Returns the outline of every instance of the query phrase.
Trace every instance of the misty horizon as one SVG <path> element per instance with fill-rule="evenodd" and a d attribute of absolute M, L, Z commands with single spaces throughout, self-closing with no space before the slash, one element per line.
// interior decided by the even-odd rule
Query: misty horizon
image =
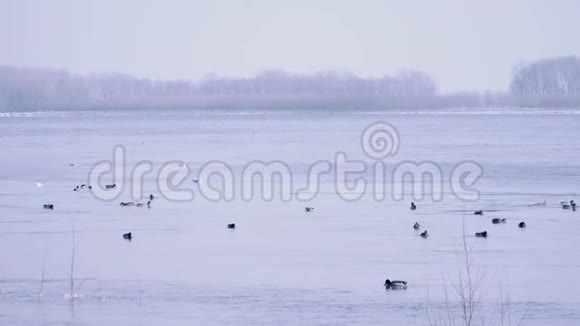
<path fill-rule="evenodd" d="M 376 78 L 362 78 L 352 73 L 329 71 L 310 74 L 295 74 L 279 70 L 263 72 L 250 78 L 231 78 L 208 76 L 200 80 L 154 80 L 117 73 L 78 75 L 62 70 L 0 66 L 0 111 L 118 110 L 125 109 L 141 110 L 170 109 L 217 109 L 250 110 L 258 109 L 293 110 L 411 110 L 453 108 L 505 107 L 580 108 L 580 58 L 571 56 L 543 59 L 514 69 L 509 89 L 500 92 L 482 91 L 475 93 L 461 93 L 441 94 L 434 78 L 426 73 L 414 70 L 401 71 L 394 75 L 386 75 Z"/>
<path fill-rule="evenodd" d="M 0 38 L 4 48 L 0 55 L 0 64 L 33 67 L 52 67 L 82 74 L 111 71 L 160 80 L 199 80 L 208 74 L 238 78 L 247 78 L 265 70 L 283 70 L 300 74 L 311 74 L 317 71 L 349 71 L 363 78 L 377 78 L 384 75 L 392 75 L 402 69 L 415 69 L 433 76 L 442 93 L 484 90 L 495 91 L 508 89 L 513 67 L 544 58 L 580 55 L 580 42 L 575 42 L 575 31 L 580 30 L 580 2 L 563 0 L 550 3 L 543 1 L 487 1 L 483 3 L 468 3 L 457 1 L 366 2 L 362 5 L 353 1 L 311 3 L 300 1 L 273 4 L 260 0 L 218 1 L 210 4 L 197 2 L 175 1 L 168 3 L 153 1 L 72 1 L 68 0 L 34 1 L 6 0 L 0 6 Z"/>
<path fill-rule="evenodd" d="M 264 76 L 274 74 L 280 74 L 292 78 L 304 78 L 320 76 L 334 76 L 343 79 L 353 78 L 361 80 L 379 80 L 385 78 L 394 78 L 408 74 L 421 74 L 429 78 L 433 83 L 434 89 L 433 94 L 442 95 L 467 94 L 482 94 L 489 93 L 494 94 L 509 93 L 514 71 L 520 68 L 535 63 L 533 62 L 525 63 L 521 60 L 513 65 L 508 74 L 510 79 L 504 88 L 488 89 L 450 90 L 442 89 L 438 81 L 438 77 L 427 72 L 411 67 L 407 67 L 399 69 L 390 74 L 379 74 L 372 76 L 365 76 L 352 71 L 344 70 L 334 70 L 316 69 L 310 72 L 306 72 L 294 71 L 281 68 L 267 68 L 261 69 L 251 74 L 242 76 L 234 75 L 221 75 L 210 72 L 204 73 L 201 77 L 195 78 L 155 78 L 154 76 L 146 75 L 132 74 L 125 71 L 106 70 L 84 72 L 71 70 L 64 67 L 17 65 L 9 65 L 0 63 L 0 69 L 47 72 L 66 74 L 74 77 L 89 78 L 124 78 L 138 80 L 146 80 L 152 82 L 170 83 L 173 82 L 185 82 L 199 85 L 205 82 L 222 80 L 227 81 L 243 81 L 252 80 Z M 539 60 L 540 62 L 545 60 L 552 59 L 579 58 L 573 55 L 555 57 L 553 58 L 543 58 Z"/>

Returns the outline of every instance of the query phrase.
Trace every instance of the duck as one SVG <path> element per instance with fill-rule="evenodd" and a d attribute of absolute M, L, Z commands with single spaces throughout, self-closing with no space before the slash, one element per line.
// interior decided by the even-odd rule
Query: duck
<path fill-rule="evenodd" d="M 576 202 L 575 204 L 574 200 L 570 200 L 569 202 L 565 202 L 565 201 L 560 203 L 563 209 L 568 209 L 573 208 L 571 209 L 575 210 Z"/>
<path fill-rule="evenodd" d="M 232 224 L 228 224 L 227 227 L 229 229 L 235 229 L 236 227 L 235 223 L 230 223 Z"/>
<path fill-rule="evenodd" d="M 417 221 L 413 226 L 413 227 L 415 230 L 419 230 L 420 229 L 420 225 Z"/>
<path fill-rule="evenodd" d="M 44 204 L 43 207 L 44 209 L 48 209 L 52 210 L 54 209 L 54 205 L 52 204 Z"/>
<path fill-rule="evenodd" d="M 314 207 L 305 207 L 305 212 L 312 212 L 314 209 Z"/>
<path fill-rule="evenodd" d="M 116 184 L 108 184 L 110 185 L 106 185 L 105 188 L 108 189 L 112 189 L 116 188 Z"/>
<path fill-rule="evenodd" d="M 507 220 L 504 218 L 493 218 L 492 221 L 493 224 L 498 224 L 502 223 L 503 224 L 507 223 Z"/>
<path fill-rule="evenodd" d="M 572 206 L 567 203 L 563 202 L 562 204 L 561 202 L 562 209 L 570 209 L 571 207 Z"/>
<path fill-rule="evenodd" d="M 475 215 L 483 215 L 483 210 L 477 210 L 479 211 L 475 211 L 474 214 Z"/>
<path fill-rule="evenodd" d="M 412 210 L 416 210 L 416 206 L 417 207 L 414 202 L 412 202 L 410 208 Z"/>
<path fill-rule="evenodd" d="M 384 286 L 388 289 L 403 289 L 407 287 L 407 281 L 399 280 L 395 280 L 391 281 L 390 279 L 386 279 Z"/>
<path fill-rule="evenodd" d="M 487 238 L 487 231 L 482 231 L 484 232 L 479 232 L 475 233 L 475 236 L 478 237 L 483 238 Z"/>
<path fill-rule="evenodd" d="M 421 237 L 426 238 L 429 236 L 428 231 L 426 230 L 420 234 Z"/>
<path fill-rule="evenodd" d="M 518 226 L 520 228 L 526 228 L 527 224 L 526 226 L 526 223 L 523 221 L 519 223 Z"/>
<path fill-rule="evenodd" d="M 131 232 L 123 234 L 123 239 L 130 240 L 132 240 L 132 233 Z"/>

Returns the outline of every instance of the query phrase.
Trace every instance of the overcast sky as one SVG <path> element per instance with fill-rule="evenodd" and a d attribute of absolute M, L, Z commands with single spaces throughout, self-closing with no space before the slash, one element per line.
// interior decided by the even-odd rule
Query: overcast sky
<path fill-rule="evenodd" d="M 312 1 L 291 0 L 269 1 L 243 0 L 220 1 L 134 0 L 0 0 L 0 64 L 65 68 L 75 72 L 123 72 L 145 77 L 197 79 L 209 73 L 225 76 L 248 76 L 266 69 L 281 69 L 297 72 L 328 70 L 351 71 L 363 76 L 378 76 L 406 68 L 422 70 L 433 75 L 442 91 L 502 89 L 507 87 L 514 64 L 551 56 L 580 55 L 580 1 L 564 0 L 406 1 Z"/>

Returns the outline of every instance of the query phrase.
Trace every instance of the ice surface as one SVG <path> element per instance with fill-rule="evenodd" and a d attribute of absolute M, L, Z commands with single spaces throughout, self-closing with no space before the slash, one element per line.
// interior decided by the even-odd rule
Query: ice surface
<path fill-rule="evenodd" d="M 398 325 L 427 325 L 426 302 L 443 311 L 445 285 L 456 279 L 463 221 L 472 258 L 486 290 L 481 304 L 489 310 L 500 300 L 499 292 L 508 292 L 513 325 L 525 314 L 525 325 L 578 325 L 580 321 L 580 287 L 576 278 L 580 273 L 580 213 L 560 209 L 559 202 L 577 198 L 580 187 L 580 116 L 576 114 L 365 114 L 361 113 L 321 114 L 95 114 L 0 117 L 0 291 L 0 325 L 50 324 L 101 325 L 331 324 Z M 156 198 L 151 209 L 119 207 L 118 202 L 130 199 L 126 191 L 118 201 L 109 203 L 96 200 L 88 191 L 72 192 L 75 186 L 86 182 L 88 169 L 98 161 L 111 159 L 114 145 L 125 146 L 129 165 L 148 159 L 157 167 L 169 160 L 184 160 L 194 172 L 211 159 L 229 163 L 237 173 L 250 160 L 282 160 L 291 166 L 298 184 L 303 185 L 308 165 L 317 160 L 332 160 L 336 151 L 345 151 L 350 158 L 368 160 L 359 147 L 363 127 L 375 121 L 387 121 L 398 128 L 401 139 L 400 152 L 386 163 L 393 164 L 405 160 L 434 160 L 446 172 L 463 159 L 478 161 L 486 173 L 477 185 L 482 195 L 478 202 L 463 203 L 446 192 L 443 202 L 419 201 L 417 211 L 408 210 L 410 200 L 377 202 L 368 196 L 356 202 L 345 202 L 335 195 L 331 178 L 323 179 L 322 193 L 310 203 L 254 200 L 210 203 L 197 194 L 194 202 L 178 203 Z M 75 302 L 73 306 L 62 295 L 69 294 L 73 227 L 75 231 Z M 384 291 L 384 278 L 408 280 L 407 291 Z M 421 239 L 412 226 L 417 221 L 431 233 L 429 239 Z M 156 193 L 154 174 L 145 178 L 146 193 Z M 46 264 L 42 298 L 37 300 L 44 260 Z M 492 217 L 508 218 L 507 224 L 492 225 Z M 474 232 L 488 230 L 488 239 L 475 239 Z M 133 232 L 132 242 L 121 239 L 125 232 Z M 524 219 L 529 227 L 522 231 L 516 224 Z M 41 209 L 46 202 L 56 205 L 54 210 Z M 480 217 L 471 213 L 479 209 L 489 212 Z M 313 213 L 304 213 L 304 206 L 316 207 Z M 236 222 L 236 230 L 228 230 L 225 225 Z M 547 206 L 527 206 L 545 200 Z"/>

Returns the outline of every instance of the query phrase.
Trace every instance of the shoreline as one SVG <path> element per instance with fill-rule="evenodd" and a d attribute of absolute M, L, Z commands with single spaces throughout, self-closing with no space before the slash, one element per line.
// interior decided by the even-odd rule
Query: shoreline
<path fill-rule="evenodd" d="M 66 117 L 79 116 L 145 116 L 150 115 L 167 116 L 180 115 L 203 116 L 268 116 L 302 114 L 307 113 L 313 115 L 421 115 L 575 115 L 580 114 L 580 108 L 526 108 L 503 107 L 499 108 L 474 109 L 470 108 L 451 108 L 443 110 L 435 109 L 404 110 L 348 109 L 341 109 L 337 110 L 329 109 L 306 110 L 302 109 L 266 109 L 262 108 L 252 109 L 173 109 L 169 110 L 163 109 L 154 109 L 132 110 L 127 109 L 111 110 L 69 110 L 21 111 L 14 111 L 0 112 L 0 118 Z"/>

